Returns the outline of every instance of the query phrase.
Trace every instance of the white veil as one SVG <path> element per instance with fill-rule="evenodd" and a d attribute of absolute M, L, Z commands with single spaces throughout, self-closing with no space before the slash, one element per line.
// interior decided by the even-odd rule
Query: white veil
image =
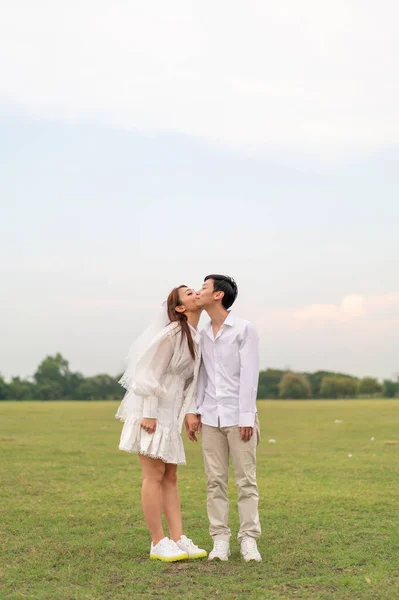
<path fill-rule="evenodd" d="M 126 360 L 127 366 L 119 382 L 129 393 L 134 383 L 137 363 L 140 358 L 147 349 L 155 336 L 168 326 L 170 321 L 167 310 L 167 302 L 164 300 L 153 322 L 147 328 L 133 343 L 130 349 Z M 126 394 L 118 409 L 115 417 L 124 421 L 130 411 L 129 406 L 134 404 L 135 400 L 135 395 L 131 392 L 130 394 Z"/>

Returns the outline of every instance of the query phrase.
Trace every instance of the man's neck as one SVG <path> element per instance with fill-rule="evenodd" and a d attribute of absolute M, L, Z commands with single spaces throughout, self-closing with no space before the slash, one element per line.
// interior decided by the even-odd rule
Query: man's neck
<path fill-rule="evenodd" d="M 211 320 L 212 326 L 216 328 L 220 328 L 223 324 L 227 317 L 229 313 L 222 305 L 217 305 L 211 307 L 207 309 L 207 313 Z"/>

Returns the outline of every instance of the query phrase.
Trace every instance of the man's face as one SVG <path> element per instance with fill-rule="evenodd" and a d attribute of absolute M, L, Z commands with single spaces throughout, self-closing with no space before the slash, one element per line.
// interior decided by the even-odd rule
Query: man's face
<path fill-rule="evenodd" d="M 214 303 L 217 299 L 216 295 L 220 294 L 220 292 L 214 292 L 214 283 L 212 279 L 208 279 L 203 283 L 202 287 L 196 294 L 196 300 L 198 308 L 206 309 Z"/>

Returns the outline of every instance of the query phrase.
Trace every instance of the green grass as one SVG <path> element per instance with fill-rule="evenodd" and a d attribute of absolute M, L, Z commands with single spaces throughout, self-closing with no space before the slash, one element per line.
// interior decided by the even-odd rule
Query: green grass
<path fill-rule="evenodd" d="M 399 597 L 399 401 L 346 401 L 259 402 L 262 439 L 258 454 L 258 480 L 261 496 L 260 511 L 263 534 L 260 543 L 263 563 L 242 563 L 235 535 L 237 531 L 236 489 L 232 479 L 230 485 L 232 540 L 232 557 L 228 563 L 197 562 L 166 564 L 148 560 L 149 540 L 140 508 L 140 472 L 137 457 L 117 451 L 120 423 L 113 418 L 117 404 L 109 402 L 0 403 L 1 495 L 0 518 L 0 599 L 57 600 L 136 600 L 141 598 L 246 600 L 265 599 L 394 599 Z M 199 444 L 186 444 L 188 465 L 180 468 L 180 487 L 186 532 L 204 548 L 211 549 L 205 505 L 205 484 Z"/>

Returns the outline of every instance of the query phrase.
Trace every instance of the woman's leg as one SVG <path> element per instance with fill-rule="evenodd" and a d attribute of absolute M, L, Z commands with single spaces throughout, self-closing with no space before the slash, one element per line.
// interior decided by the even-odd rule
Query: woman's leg
<path fill-rule="evenodd" d="M 159 459 L 154 459 L 143 455 L 139 455 L 142 468 L 142 506 L 144 515 L 150 534 L 153 544 L 156 545 L 159 541 L 165 537 L 162 525 L 161 514 L 162 499 L 161 488 L 165 473 L 165 463 Z"/>
<path fill-rule="evenodd" d="M 177 465 L 168 463 L 165 466 L 165 472 L 161 487 L 162 491 L 162 511 L 168 525 L 170 538 L 175 541 L 179 540 L 183 532 L 182 529 L 182 523 L 180 499 L 177 483 Z"/>

